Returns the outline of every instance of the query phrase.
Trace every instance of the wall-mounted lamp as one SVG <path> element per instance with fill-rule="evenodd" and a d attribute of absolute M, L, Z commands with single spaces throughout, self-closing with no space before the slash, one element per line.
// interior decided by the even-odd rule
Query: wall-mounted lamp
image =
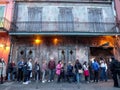
<path fill-rule="evenodd" d="M 4 44 L 0 44 L 0 48 L 4 48 Z"/>
<path fill-rule="evenodd" d="M 9 46 L 2 44 L 0 44 L 0 48 L 2 48 L 6 50 L 9 50 L 11 48 Z"/>
<path fill-rule="evenodd" d="M 39 39 L 35 39 L 35 43 L 37 44 L 41 44 L 39 43 L 43 42 Z"/>
<path fill-rule="evenodd" d="M 56 45 L 58 43 L 58 39 L 56 38 L 54 38 L 53 43 Z"/>

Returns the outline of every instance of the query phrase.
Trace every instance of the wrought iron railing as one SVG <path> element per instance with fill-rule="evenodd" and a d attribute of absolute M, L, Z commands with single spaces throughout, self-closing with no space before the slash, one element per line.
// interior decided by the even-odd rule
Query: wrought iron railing
<path fill-rule="evenodd" d="M 8 30 L 6 31 L 10 30 L 11 26 L 11 22 L 9 21 L 5 18 L 4 17 L 0 17 L 0 28 L 4 29 L 2 30 Z"/>
<path fill-rule="evenodd" d="M 16 32 L 54 32 L 52 31 L 57 32 L 116 32 L 115 24 L 116 26 L 116 24 L 112 22 L 59 22 L 61 21 L 53 22 L 32 22 L 28 21 L 30 22 L 16 22 L 16 27 L 18 27 L 11 30 L 14 30 Z"/>

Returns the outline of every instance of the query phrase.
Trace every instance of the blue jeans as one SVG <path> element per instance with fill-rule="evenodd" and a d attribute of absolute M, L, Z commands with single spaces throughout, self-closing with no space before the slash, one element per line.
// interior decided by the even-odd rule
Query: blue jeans
<path fill-rule="evenodd" d="M 11 79 L 11 73 L 8 73 L 8 81 L 12 80 Z"/>
<path fill-rule="evenodd" d="M 105 70 L 105 67 L 102 67 L 101 70 L 101 80 L 103 80 L 107 81 L 107 74 Z"/>
<path fill-rule="evenodd" d="M 42 81 L 45 81 L 46 80 L 45 75 L 46 75 L 46 71 L 44 69 L 42 72 Z"/>
<path fill-rule="evenodd" d="M 76 73 L 76 77 L 77 83 L 80 83 L 81 79 L 81 74 L 80 73 Z"/>
<path fill-rule="evenodd" d="M 12 80 L 15 80 L 15 74 L 12 73 Z"/>
<path fill-rule="evenodd" d="M 51 69 L 53 70 L 49 69 L 49 78 L 50 82 L 52 80 L 54 80 L 55 70 L 56 69 Z"/>

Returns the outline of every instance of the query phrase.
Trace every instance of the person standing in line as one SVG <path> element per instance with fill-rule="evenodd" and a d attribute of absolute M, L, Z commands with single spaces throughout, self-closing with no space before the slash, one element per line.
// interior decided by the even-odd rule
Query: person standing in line
<path fill-rule="evenodd" d="M 46 78 L 47 66 L 47 64 L 45 60 L 43 60 L 42 67 L 42 83 L 45 83 L 47 81 Z"/>
<path fill-rule="evenodd" d="M 71 62 L 69 60 L 67 67 L 67 72 L 66 77 L 68 82 L 71 83 L 71 79 L 70 79 L 71 77 L 73 82 L 75 77 L 74 76 L 73 70 L 73 66 Z"/>
<path fill-rule="evenodd" d="M 31 58 L 27 60 L 29 61 L 27 62 L 28 66 L 28 74 L 29 72 L 28 77 L 28 81 L 30 84 L 31 80 L 30 80 L 32 77 L 32 59 Z"/>
<path fill-rule="evenodd" d="M 0 81 L 1 79 L 0 84 L 3 84 L 4 79 L 3 79 L 5 75 L 3 74 L 5 74 L 4 71 L 5 63 L 2 57 L 0 60 L 0 79 L 1 77 Z"/>
<path fill-rule="evenodd" d="M 77 59 L 75 63 L 75 67 L 74 65 L 75 69 L 75 71 L 77 83 L 80 83 L 81 79 L 81 76 L 82 72 L 79 72 L 81 70 L 82 71 L 82 66 L 78 59 Z"/>
<path fill-rule="evenodd" d="M 20 61 L 19 60 L 17 64 L 18 68 L 17 81 L 20 82 L 23 80 L 23 69 L 24 61 L 23 57 Z"/>
<path fill-rule="evenodd" d="M 7 80 L 10 81 L 11 81 L 12 70 L 13 70 L 12 66 L 12 62 L 11 61 L 8 63 L 7 70 Z"/>
<path fill-rule="evenodd" d="M 34 68 L 35 80 L 40 80 L 40 66 L 38 60 L 36 60 L 34 66 Z"/>
<path fill-rule="evenodd" d="M 14 82 L 16 75 L 17 71 L 16 67 L 17 69 L 15 61 L 13 59 L 12 64 L 12 79 Z"/>
<path fill-rule="evenodd" d="M 98 81 L 99 69 L 100 67 L 97 61 L 96 62 L 95 58 L 92 64 L 92 68 L 94 73 L 94 82 L 98 83 Z"/>
<path fill-rule="evenodd" d="M 61 79 L 64 83 L 66 78 L 65 68 L 66 64 L 65 66 L 66 62 L 65 64 L 63 60 L 61 62 L 61 75 L 60 73 L 61 77 Z"/>
<path fill-rule="evenodd" d="M 58 61 L 58 63 L 56 67 L 56 73 L 58 77 L 57 76 L 57 81 L 59 84 L 61 77 L 61 67 L 62 69 L 61 65 L 61 61 L 62 60 Z"/>
<path fill-rule="evenodd" d="M 49 74 L 49 78 L 48 82 L 50 82 L 54 80 L 55 70 L 56 65 L 55 61 L 53 57 L 49 58 L 51 59 L 48 64 Z"/>
<path fill-rule="evenodd" d="M 29 67 L 26 61 L 23 66 L 23 70 L 22 68 L 23 72 L 23 78 L 24 76 L 23 84 L 29 84 L 28 77 L 29 79 L 29 73 L 28 69 Z"/>
<path fill-rule="evenodd" d="M 118 87 L 116 88 L 120 87 L 119 84 L 117 77 L 118 74 L 120 74 L 120 62 L 113 57 L 111 58 L 112 60 L 110 66 L 110 71 L 111 69 L 112 76 L 114 83 L 114 87 Z"/>
<path fill-rule="evenodd" d="M 94 71 L 92 67 L 92 63 L 94 62 L 94 58 L 92 58 L 89 63 L 89 72 L 90 82 L 94 82 Z"/>
<path fill-rule="evenodd" d="M 85 80 L 88 84 L 89 83 L 89 79 L 88 81 L 89 75 L 89 69 L 88 71 L 89 67 L 86 61 L 83 63 L 84 74 L 85 78 Z"/>
<path fill-rule="evenodd" d="M 107 65 L 103 59 L 102 59 L 100 64 L 100 68 L 101 70 L 100 75 L 101 81 L 105 80 L 107 83 L 107 67 L 108 69 Z"/>

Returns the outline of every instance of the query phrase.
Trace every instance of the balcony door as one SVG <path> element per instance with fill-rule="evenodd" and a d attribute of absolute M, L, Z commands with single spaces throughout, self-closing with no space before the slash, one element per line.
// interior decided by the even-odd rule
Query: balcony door
<path fill-rule="evenodd" d="M 91 31 L 94 32 L 99 32 L 104 31 L 104 24 L 102 23 L 103 21 L 103 16 L 102 9 L 100 8 L 89 8 L 88 11 L 88 19 L 90 23 L 89 26 L 90 33 Z"/>
<path fill-rule="evenodd" d="M 60 47 L 58 50 L 58 56 L 59 60 L 63 60 L 65 64 L 68 64 L 69 61 L 74 62 L 76 58 L 76 49 L 73 47 Z"/>
<path fill-rule="evenodd" d="M 62 31 L 73 31 L 74 27 L 73 23 L 74 25 L 73 21 L 75 21 L 73 19 L 72 8 L 64 7 L 59 7 L 59 14 L 58 18 L 59 22 L 59 30 Z"/>
<path fill-rule="evenodd" d="M 28 30 L 33 31 L 41 31 L 42 27 L 42 7 L 28 7 L 28 25 L 27 23 L 28 27 Z"/>

